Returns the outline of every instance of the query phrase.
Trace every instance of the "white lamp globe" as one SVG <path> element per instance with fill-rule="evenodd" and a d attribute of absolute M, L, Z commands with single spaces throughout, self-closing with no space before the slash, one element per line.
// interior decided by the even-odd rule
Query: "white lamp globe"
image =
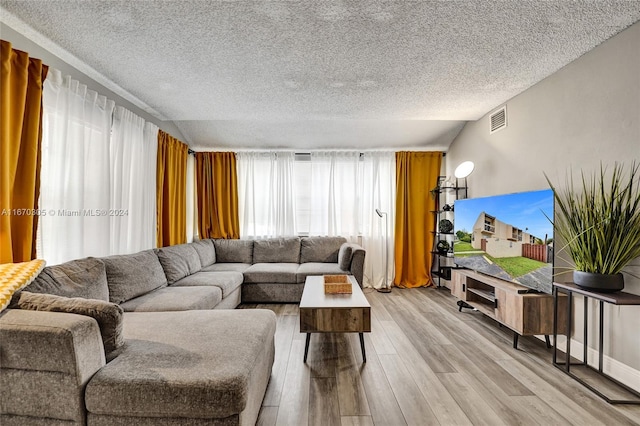
<path fill-rule="evenodd" d="M 471 161 L 466 161 L 462 163 L 455 169 L 454 174 L 455 178 L 465 178 L 467 177 L 473 172 L 474 168 L 474 163 Z"/>

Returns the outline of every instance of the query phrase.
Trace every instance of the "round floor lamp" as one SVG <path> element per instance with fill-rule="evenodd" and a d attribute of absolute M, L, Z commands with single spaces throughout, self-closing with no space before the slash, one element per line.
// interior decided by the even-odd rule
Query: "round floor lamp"
<path fill-rule="evenodd" d="M 385 249 L 384 251 L 385 263 L 384 287 L 377 289 L 378 292 L 385 293 L 391 293 L 391 288 L 388 284 L 388 215 L 386 212 L 382 212 L 380 209 L 376 208 L 375 211 L 378 216 L 385 219 L 385 231 L 384 235 Z"/>
<path fill-rule="evenodd" d="M 471 161 L 465 161 L 459 165 L 458 166 L 454 171 L 454 175 L 456 179 L 460 179 L 464 178 L 465 180 L 465 186 L 467 186 L 467 177 L 473 172 L 474 168 L 474 163 Z"/>

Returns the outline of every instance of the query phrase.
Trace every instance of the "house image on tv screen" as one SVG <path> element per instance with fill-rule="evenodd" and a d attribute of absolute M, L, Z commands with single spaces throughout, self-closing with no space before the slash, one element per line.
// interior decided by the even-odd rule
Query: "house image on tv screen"
<path fill-rule="evenodd" d="M 478 217 L 473 227 L 472 239 L 472 247 L 477 250 L 480 250 L 491 256 L 496 258 L 513 257 L 517 257 L 521 256 L 547 263 L 548 251 L 543 243 L 542 239 L 532 235 L 525 231 L 509 224 L 503 222 L 485 212 L 481 212 Z"/>

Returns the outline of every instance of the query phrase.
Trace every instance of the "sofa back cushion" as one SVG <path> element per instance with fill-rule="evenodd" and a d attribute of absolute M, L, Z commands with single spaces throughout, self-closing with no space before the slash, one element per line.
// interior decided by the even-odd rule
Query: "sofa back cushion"
<path fill-rule="evenodd" d="M 198 254 L 202 268 L 212 265 L 216 262 L 216 255 L 213 240 L 209 239 L 205 239 L 203 240 L 198 240 L 193 242 L 192 245 Z"/>
<path fill-rule="evenodd" d="M 118 255 L 102 258 L 106 268 L 106 272 L 109 291 L 109 301 L 118 304 L 149 292 L 157 288 L 162 287 L 167 285 L 167 280 L 163 269 L 154 251 L 150 249 L 138 253 L 126 255 Z"/>
<path fill-rule="evenodd" d="M 96 320 L 100 329 L 106 358 L 108 362 L 117 355 L 117 351 L 126 343 L 123 335 L 123 311 L 121 307 L 108 301 L 75 297 L 71 298 L 48 294 L 39 294 L 22 291 L 12 302 L 12 308 L 37 311 L 60 312 L 89 316 Z"/>
<path fill-rule="evenodd" d="M 213 242 L 215 247 L 216 259 L 216 263 L 246 263 L 250 264 L 253 263 L 253 250 L 254 240 L 224 239 L 214 239 Z"/>
<path fill-rule="evenodd" d="M 88 299 L 93 299 L 109 301 L 109 291 L 105 269 L 105 265 L 100 259 L 94 258 L 84 258 L 57 265 L 45 267 L 37 277 L 23 290 L 34 293 L 46 293 L 66 297 L 80 297 Z"/>
<path fill-rule="evenodd" d="M 288 237 L 286 238 L 274 238 L 254 241 L 253 256 L 253 263 L 299 263 L 300 255 L 300 239 L 297 237 Z"/>
<path fill-rule="evenodd" d="M 181 244 L 157 249 L 156 253 L 167 279 L 167 283 L 171 284 L 185 277 L 200 271 L 201 267 L 201 262 L 198 253 L 195 249 L 192 244 Z"/>
<path fill-rule="evenodd" d="M 325 263 L 338 263 L 338 253 L 342 244 L 348 241 L 342 237 L 305 237 L 301 239 L 300 259 L 300 263 L 318 262 Z"/>

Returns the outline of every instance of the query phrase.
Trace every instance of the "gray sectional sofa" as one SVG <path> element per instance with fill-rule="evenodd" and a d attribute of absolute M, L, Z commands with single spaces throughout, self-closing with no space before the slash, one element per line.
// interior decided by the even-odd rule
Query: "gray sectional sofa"
<path fill-rule="evenodd" d="M 127 255 L 83 259 L 45 268 L 35 280 L 14 297 L 11 307 L 0 314 L 0 418 L 2 425 L 63 425 L 74 424 L 105 425 L 250 425 L 256 422 L 274 361 L 275 315 L 270 310 L 254 309 L 233 310 L 241 302 L 299 302 L 306 276 L 341 273 L 353 274 L 361 285 L 365 253 L 361 247 L 333 237 L 311 237 L 262 240 L 205 240 Z"/>
<path fill-rule="evenodd" d="M 341 274 L 353 274 L 362 288 L 365 252 L 360 245 L 347 243 L 346 239 L 341 237 L 292 237 L 288 238 L 257 240 L 212 240 L 215 248 L 216 262 L 202 268 L 201 272 L 240 272 L 243 276 L 241 300 L 245 303 L 269 303 L 276 302 L 299 303 L 306 277 L 310 275 Z"/>

